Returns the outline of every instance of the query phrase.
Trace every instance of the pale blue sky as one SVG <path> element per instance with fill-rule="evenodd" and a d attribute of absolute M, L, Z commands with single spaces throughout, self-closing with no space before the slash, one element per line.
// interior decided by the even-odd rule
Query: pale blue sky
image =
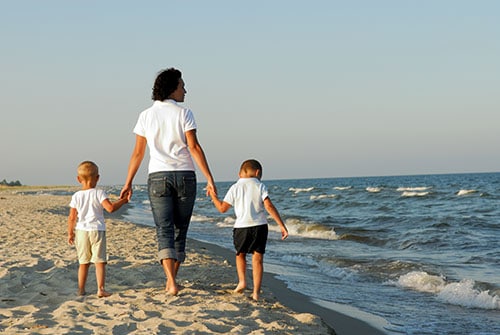
<path fill-rule="evenodd" d="M 1 150 L 0 179 L 19 180 L 24 184 L 75 184 L 76 167 L 80 161 L 90 159 L 100 165 L 102 184 L 123 184 L 134 141 L 133 127 L 140 111 L 149 107 L 152 83 L 159 70 L 172 66 L 181 69 L 188 91 L 185 104 L 193 110 L 199 127 L 198 134 L 216 179 L 220 181 L 235 181 L 240 163 L 247 158 L 257 158 L 264 164 L 264 179 L 392 175 L 500 171 L 500 1 L 246 1 L 21 1 L 0 1 L 0 72 Z M 145 161 L 135 183 L 146 183 L 146 165 Z"/>

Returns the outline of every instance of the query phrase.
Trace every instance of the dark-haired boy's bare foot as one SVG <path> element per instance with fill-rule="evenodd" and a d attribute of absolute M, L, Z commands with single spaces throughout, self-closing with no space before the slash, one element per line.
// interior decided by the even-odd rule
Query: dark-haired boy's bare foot
<path fill-rule="evenodd" d="M 179 291 L 175 289 L 171 289 L 166 291 L 168 295 L 175 296 L 177 296 L 178 292 Z"/>
<path fill-rule="evenodd" d="M 87 294 L 86 293 L 85 289 L 80 289 L 77 291 L 77 295 L 79 296 L 83 296 Z"/>
<path fill-rule="evenodd" d="M 176 284 L 170 285 L 167 283 L 165 291 L 166 291 L 168 295 L 176 296 L 177 295 L 179 291 L 179 287 Z"/>
<path fill-rule="evenodd" d="M 98 294 L 97 294 L 99 298 L 108 297 L 112 295 L 112 293 L 102 290 L 103 291 L 98 291 Z"/>
<path fill-rule="evenodd" d="M 235 289 L 234 288 L 233 293 L 243 293 L 244 289 L 245 291 L 246 286 L 245 284 L 239 283 Z"/>

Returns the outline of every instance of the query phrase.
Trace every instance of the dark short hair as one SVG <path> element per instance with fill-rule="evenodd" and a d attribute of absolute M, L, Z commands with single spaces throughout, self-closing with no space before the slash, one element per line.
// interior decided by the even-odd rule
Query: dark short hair
<path fill-rule="evenodd" d="M 182 75 L 181 71 L 174 68 L 169 68 L 159 72 L 154 83 L 152 95 L 152 100 L 165 101 L 177 88 Z"/>
<path fill-rule="evenodd" d="M 250 159 L 243 162 L 240 168 L 240 170 L 244 171 L 249 170 L 255 170 L 253 171 L 260 170 L 262 173 L 262 166 L 259 161 L 258 161 L 254 159 Z"/>

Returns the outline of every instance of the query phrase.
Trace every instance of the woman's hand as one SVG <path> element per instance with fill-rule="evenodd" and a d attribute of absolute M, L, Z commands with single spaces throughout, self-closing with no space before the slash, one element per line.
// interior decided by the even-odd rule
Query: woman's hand
<path fill-rule="evenodd" d="M 132 196 L 133 190 L 132 192 L 132 187 L 130 186 L 125 185 L 122 189 L 120 193 L 120 199 L 125 198 L 127 198 L 129 202 Z"/>
<path fill-rule="evenodd" d="M 213 195 L 217 196 L 217 190 L 215 184 L 208 182 L 206 188 L 206 196 L 211 196 L 211 194 L 215 194 Z"/>

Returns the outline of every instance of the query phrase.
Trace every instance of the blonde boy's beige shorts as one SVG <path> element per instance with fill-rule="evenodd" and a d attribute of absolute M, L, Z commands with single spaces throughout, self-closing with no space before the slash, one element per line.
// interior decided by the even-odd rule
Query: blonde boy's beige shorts
<path fill-rule="evenodd" d="M 88 231 L 76 230 L 75 235 L 75 244 L 77 252 L 78 259 L 80 264 L 97 263 L 107 263 L 106 246 L 106 231 Z"/>

